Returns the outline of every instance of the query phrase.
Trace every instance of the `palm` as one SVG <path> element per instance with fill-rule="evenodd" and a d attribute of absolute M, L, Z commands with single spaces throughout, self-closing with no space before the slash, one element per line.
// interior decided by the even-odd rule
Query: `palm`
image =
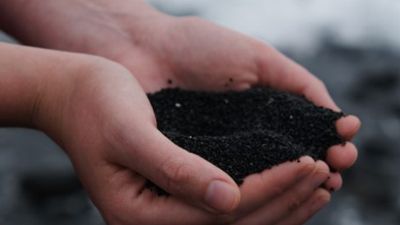
<path fill-rule="evenodd" d="M 129 49 L 117 60 L 131 71 L 136 77 L 146 92 L 153 92 L 164 88 L 177 86 L 183 88 L 195 90 L 225 90 L 230 89 L 239 90 L 248 88 L 254 84 L 264 85 L 304 95 L 318 105 L 324 106 L 336 110 L 340 110 L 330 97 L 323 83 L 307 71 L 274 49 L 261 42 L 247 36 L 213 24 L 204 20 L 192 18 L 167 23 L 167 29 L 154 29 L 152 35 L 156 37 L 149 42 L 143 41 L 150 38 L 145 38 L 140 42 L 144 46 Z M 328 160 L 331 166 L 339 170 L 347 168 L 353 164 L 356 157 L 356 148 L 350 143 L 344 147 L 334 147 L 333 150 L 348 150 L 346 151 L 328 151 Z M 360 123 L 356 117 L 347 117 L 338 122 L 337 127 L 340 134 L 349 141 L 358 130 Z M 333 179 L 326 184 L 337 189 L 341 187 L 341 178 L 339 174 L 332 174 Z M 159 30 L 163 33 L 153 34 Z"/>
<path fill-rule="evenodd" d="M 141 89 L 131 75 L 124 68 L 101 60 L 95 69 L 77 74 L 73 84 L 74 88 L 65 102 L 60 103 L 68 116 L 62 119 L 65 125 L 57 136 L 62 137 L 64 145 L 72 159 L 84 185 L 89 192 L 93 200 L 110 224 L 134 224 L 138 221 L 144 221 L 139 224 L 153 224 L 154 219 L 164 218 L 156 224 L 261 224 L 275 224 L 278 220 L 290 225 L 292 221 L 305 221 L 317 208 L 311 208 L 310 204 L 316 201 L 320 204 L 325 204 L 329 197 L 328 192 L 313 192 L 328 177 L 328 169 L 325 164 L 316 163 L 310 158 L 303 158 L 300 163 L 287 163 L 262 173 L 249 176 L 241 187 L 242 199 L 238 209 L 229 215 L 218 216 L 191 205 L 190 197 L 182 199 L 179 193 L 186 182 L 191 184 L 190 179 L 184 178 L 182 183 L 174 188 L 172 184 L 183 178 L 170 178 L 177 172 L 164 170 L 164 168 L 180 168 L 171 164 L 171 156 L 181 151 L 157 131 L 150 105 Z M 157 196 L 144 188 L 147 178 L 171 190 L 173 195 L 167 198 Z M 180 154 L 194 171 L 201 171 L 205 174 L 211 173 L 199 157 Z M 303 203 L 308 210 L 304 211 L 297 203 Z M 288 207 L 295 211 L 288 217 Z M 180 157 L 172 157 L 175 161 Z M 116 74 L 112 78 L 109 74 Z"/>
<path fill-rule="evenodd" d="M 213 90 L 240 89 L 247 88 L 258 81 L 258 75 L 259 65 L 257 65 L 257 54 L 256 48 L 260 43 L 243 35 L 229 30 L 223 29 L 208 22 L 196 19 L 191 19 L 172 25 L 165 34 L 161 35 L 164 39 L 157 41 L 157 45 L 152 43 L 145 47 L 146 54 L 142 54 L 143 50 L 140 50 L 140 57 L 137 49 L 131 48 L 118 61 L 129 69 L 137 78 L 147 93 L 168 87 L 177 86 L 190 89 Z M 198 24 L 194 27 L 192 23 Z"/>
<path fill-rule="evenodd" d="M 177 86 L 182 88 L 198 90 L 223 90 L 232 89 L 236 90 L 245 89 L 255 84 L 272 86 L 272 87 L 304 95 L 317 104 L 334 109 L 338 109 L 331 99 L 322 83 L 301 67 L 288 59 L 272 48 L 244 35 L 228 30 L 199 19 L 185 19 L 175 23 L 169 24 L 168 29 L 155 29 L 151 36 L 138 40 L 132 37 L 132 41 L 141 45 L 135 45 L 124 42 L 116 43 L 116 48 L 125 49 L 117 56 L 106 53 L 102 55 L 115 60 L 128 68 L 137 79 L 146 92 L 153 92 L 164 88 Z M 249 213 L 248 209 L 253 210 L 261 208 L 246 218 L 265 218 L 264 212 L 271 212 L 275 209 L 282 210 L 275 215 L 282 215 L 282 212 L 287 211 L 287 205 L 280 201 L 275 203 L 271 199 L 283 192 L 285 184 L 291 186 L 296 179 L 289 177 L 297 174 L 287 170 L 287 175 L 283 174 L 285 170 L 276 170 L 277 172 L 268 171 L 248 178 L 248 182 L 241 188 L 243 200 L 236 215 L 245 215 Z M 352 165 L 356 157 L 356 149 L 350 144 L 345 146 L 337 146 L 328 152 L 328 161 L 335 169 L 345 169 Z M 343 119 L 338 124 L 338 130 L 346 139 L 350 139 L 357 131 L 360 123 L 353 117 Z M 341 176 L 337 174 L 331 174 L 331 179 L 324 184 L 337 190 L 341 185 Z M 299 211 L 299 216 L 294 215 L 290 218 L 298 218 L 310 214 L 311 210 L 307 213 Z M 279 196 L 284 199 L 294 199 L 294 197 L 284 193 Z M 269 189 L 270 184 L 279 184 L 273 190 Z M 312 194 L 303 190 L 305 199 Z M 295 193 L 302 185 L 295 185 L 296 190 L 288 192 Z M 257 195 L 252 196 L 253 190 L 260 190 Z M 281 220 L 270 215 L 267 219 Z M 319 197 L 326 196 L 326 193 L 319 193 Z M 316 190 L 307 185 L 307 190 Z M 277 221 L 271 220 L 271 225 Z M 232 217 L 227 219 L 232 222 Z M 282 224 L 293 224 L 288 222 Z"/>

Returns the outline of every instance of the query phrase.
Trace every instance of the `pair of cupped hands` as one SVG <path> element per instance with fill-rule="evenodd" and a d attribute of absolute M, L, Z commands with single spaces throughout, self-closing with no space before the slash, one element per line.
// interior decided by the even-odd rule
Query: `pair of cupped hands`
<path fill-rule="evenodd" d="M 263 85 L 305 96 L 317 105 L 340 111 L 329 95 L 323 83 L 308 71 L 265 43 L 198 18 L 188 17 L 176 18 L 156 12 L 144 25 L 131 29 L 129 17 L 119 17 L 106 23 L 95 21 L 73 25 L 81 28 L 80 32 L 65 34 L 77 41 L 60 44 L 55 41 L 41 46 L 82 53 L 71 53 L 49 50 L 31 49 L 46 58 L 52 58 L 53 65 L 48 67 L 51 71 L 41 83 L 32 118 L 34 125 L 48 134 L 64 148 L 71 159 L 78 175 L 93 201 L 109 225 L 154 224 L 194 225 L 198 224 L 289 225 L 302 224 L 330 201 L 332 191 L 340 190 L 342 183 L 340 172 L 352 166 L 357 156 L 357 150 L 350 141 L 359 129 L 360 123 L 355 116 L 347 116 L 337 121 L 337 131 L 348 143 L 331 147 L 328 152 L 326 162 L 316 161 L 306 155 L 297 162 L 287 162 L 258 174 L 249 175 L 240 187 L 224 172 L 203 159 L 184 150 L 167 139 L 157 128 L 155 116 L 145 93 L 175 86 L 193 90 L 243 90 L 255 85 Z M 145 188 L 148 179 L 170 193 L 170 196 L 158 196 Z M 233 82 L 225 86 L 230 77 Z"/>

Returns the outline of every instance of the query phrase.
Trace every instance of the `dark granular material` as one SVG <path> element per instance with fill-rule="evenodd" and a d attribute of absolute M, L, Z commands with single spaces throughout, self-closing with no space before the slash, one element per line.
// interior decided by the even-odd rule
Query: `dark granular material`
<path fill-rule="evenodd" d="M 154 94 L 148 95 L 156 115 L 159 130 L 177 145 L 191 152 L 200 156 L 214 164 L 226 172 L 234 179 L 236 183 L 241 184 L 247 175 L 257 173 L 287 161 L 295 160 L 307 154 L 315 159 L 325 160 L 328 147 L 344 142 L 335 129 L 335 121 L 342 117 L 344 113 L 338 113 L 326 108 L 318 107 L 303 97 L 267 88 L 257 87 L 241 92 L 230 91 L 221 93 L 189 91 L 178 89 L 166 89 Z"/>

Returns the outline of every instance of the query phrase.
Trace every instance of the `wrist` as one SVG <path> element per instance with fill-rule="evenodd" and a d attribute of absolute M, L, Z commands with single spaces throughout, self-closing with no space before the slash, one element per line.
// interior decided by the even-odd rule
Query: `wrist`
<path fill-rule="evenodd" d="M 106 49 L 114 42 L 124 42 L 135 43 L 135 37 L 139 38 L 144 35 L 151 26 L 154 21 L 165 20 L 168 16 L 158 11 L 149 5 L 143 0 L 117 0 L 113 1 L 105 0 L 82 0 L 60 1 L 50 1 L 32 0 L 28 1 L 21 0 L 3 1 L 0 5 L 0 26 L 24 44 L 55 49 L 86 53 L 98 55 L 102 55 L 103 48 L 109 52 L 114 49 Z M 25 21 L 30 21 L 28 26 Z"/>
<path fill-rule="evenodd" d="M 35 110 L 31 113 L 31 123 L 32 127 L 41 130 L 51 137 L 59 144 L 63 147 L 63 142 L 68 123 L 68 117 L 71 116 L 68 109 L 73 108 L 79 99 L 75 98 L 76 93 L 84 83 L 97 73 L 100 62 L 104 59 L 88 55 L 72 53 L 44 50 L 47 54 L 47 62 L 41 68 L 41 81 L 38 87 L 38 94 L 36 98 Z"/>
<path fill-rule="evenodd" d="M 127 74 L 126 69 L 118 64 L 104 58 L 84 54 L 68 53 L 62 53 L 55 51 L 47 51 L 59 54 L 51 60 L 54 66 L 46 76 L 44 76 L 45 82 L 41 84 L 40 100 L 32 120 L 34 127 L 43 131 L 59 144 L 62 148 L 66 147 L 65 143 L 72 140 L 75 134 L 72 127 L 79 127 L 83 124 L 74 124 L 77 117 L 81 121 L 88 121 L 92 119 L 91 117 L 97 106 L 93 99 L 97 99 L 100 91 L 101 93 L 106 86 L 116 79 L 110 78 L 110 74 L 114 74 L 120 76 L 124 75 L 130 79 L 132 74 Z"/>
<path fill-rule="evenodd" d="M 0 124 L 4 126 L 14 126 L 35 127 L 36 114 L 41 110 L 43 96 L 45 95 L 44 90 L 47 85 L 48 79 L 54 76 L 57 70 L 56 67 L 57 63 L 55 60 L 58 56 L 55 52 L 14 45 L 0 43 L 0 112 Z"/>

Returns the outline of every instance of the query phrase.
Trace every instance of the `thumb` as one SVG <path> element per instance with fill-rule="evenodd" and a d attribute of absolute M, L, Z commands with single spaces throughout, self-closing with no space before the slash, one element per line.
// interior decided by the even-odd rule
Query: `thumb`
<path fill-rule="evenodd" d="M 226 213 L 230 212 L 236 208 L 240 201 L 240 190 L 233 180 L 223 171 L 202 158 L 183 149 L 174 144 L 155 128 L 151 128 L 146 131 L 142 132 L 143 136 L 137 141 L 125 143 L 128 145 L 122 146 L 129 151 L 127 159 L 131 162 L 127 162 L 128 166 L 171 194 L 178 197 L 209 210 L 219 213 Z M 130 140 L 125 138 L 123 140 Z"/>

